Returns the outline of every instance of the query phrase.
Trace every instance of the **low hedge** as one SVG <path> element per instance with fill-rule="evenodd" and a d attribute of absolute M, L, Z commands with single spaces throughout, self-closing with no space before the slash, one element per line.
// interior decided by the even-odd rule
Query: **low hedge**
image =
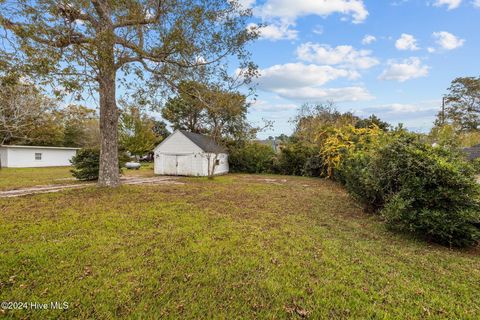
<path fill-rule="evenodd" d="M 232 146 L 229 149 L 229 163 L 231 172 L 256 173 L 271 173 L 273 170 L 273 164 L 275 156 L 275 152 L 271 146 L 258 143 L 259 142 L 246 142 L 241 144 Z"/>
<path fill-rule="evenodd" d="M 436 242 L 452 246 L 471 246 L 477 244 L 480 239 L 480 191 L 475 179 L 473 166 L 461 158 L 458 154 L 451 151 L 432 147 L 419 141 L 414 135 L 404 134 L 389 137 L 380 147 L 353 152 L 347 156 L 340 168 L 340 178 L 350 193 L 365 204 L 367 209 L 381 214 L 390 228 L 397 230 L 412 232 L 425 236 Z"/>

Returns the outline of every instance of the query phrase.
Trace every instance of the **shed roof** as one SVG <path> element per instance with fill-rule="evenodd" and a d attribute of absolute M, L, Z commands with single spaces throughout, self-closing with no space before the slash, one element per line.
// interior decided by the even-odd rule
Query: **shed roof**
<path fill-rule="evenodd" d="M 206 152 L 213 153 L 226 153 L 227 149 L 217 143 L 210 137 L 200 134 L 182 130 L 179 131 L 204 151 Z"/>
<path fill-rule="evenodd" d="M 0 145 L 0 147 L 5 148 L 14 148 L 33 149 L 44 149 L 63 150 L 78 150 L 81 148 L 65 147 L 59 147 L 41 146 L 35 146 L 17 145 Z"/>
<path fill-rule="evenodd" d="M 467 148 L 464 148 L 463 150 L 467 155 L 468 160 L 473 160 L 479 158 L 480 158 L 480 144 Z"/>

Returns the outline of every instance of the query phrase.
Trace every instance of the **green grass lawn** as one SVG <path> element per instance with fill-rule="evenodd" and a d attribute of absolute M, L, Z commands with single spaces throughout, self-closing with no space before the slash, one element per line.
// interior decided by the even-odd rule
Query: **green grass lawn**
<path fill-rule="evenodd" d="M 41 185 L 64 184 L 79 183 L 79 181 L 73 178 L 70 171 L 72 167 L 49 167 L 47 168 L 2 168 L 0 171 L 0 191 L 5 190 L 17 189 Z M 148 164 L 142 164 L 142 168 L 139 170 L 131 170 L 123 169 L 122 174 L 126 176 L 153 176 L 153 164 L 146 163 Z"/>
<path fill-rule="evenodd" d="M 206 179 L 182 179 L 185 185 L 123 186 L 114 190 L 89 188 L 18 198 L 0 199 L 0 301 L 69 302 L 69 309 L 62 311 L 4 310 L 0 317 L 44 319 L 52 318 L 105 319 L 131 318 L 135 319 L 184 318 L 196 319 L 297 318 L 304 316 L 314 319 L 378 319 L 382 318 L 413 319 L 480 319 L 480 255 L 477 248 L 466 251 L 448 249 L 388 231 L 378 218 L 364 214 L 339 186 L 331 182 L 318 179 L 275 176 L 229 175 L 210 181 Z"/>
<path fill-rule="evenodd" d="M 70 167 L 50 167 L 48 168 L 2 168 L 0 171 L 0 190 L 5 190 L 16 189 L 38 185 L 61 184 L 75 183 L 70 172 Z"/>

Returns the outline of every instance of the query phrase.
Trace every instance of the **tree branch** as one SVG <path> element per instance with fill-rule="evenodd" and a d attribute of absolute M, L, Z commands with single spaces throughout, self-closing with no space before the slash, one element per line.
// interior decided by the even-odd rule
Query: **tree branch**
<path fill-rule="evenodd" d="M 68 4 L 59 4 L 58 7 L 60 12 L 63 17 L 67 18 L 70 22 L 74 22 L 76 20 L 88 21 L 89 22 L 96 28 L 99 26 L 99 22 L 93 17 L 89 14 L 83 13 L 79 10 Z"/>
<path fill-rule="evenodd" d="M 142 26 L 150 24 L 158 23 L 161 15 L 162 13 L 161 9 L 161 5 L 162 1 L 160 0 L 157 3 L 156 13 L 153 17 L 147 18 L 133 19 L 129 19 L 117 22 L 113 25 L 114 29 L 118 28 L 136 26 Z"/>
<path fill-rule="evenodd" d="M 101 19 L 101 20 L 110 22 L 111 24 L 111 19 L 107 9 L 103 0 L 91 0 L 92 3 L 97 13 Z"/>
<path fill-rule="evenodd" d="M 91 43 L 93 39 L 85 37 L 83 34 L 70 30 L 70 33 L 68 34 L 59 35 L 57 39 L 46 39 L 41 37 L 34 33 L 29 31 L 28 29 L 31 29 L 32 25 L 16 23 L 9 20 L 0 15 L 0 24 L 4 26 L 8 30 L 9 30 L 19 37 L 22 38 L 28 38 L 36 42 L 58 48 L 65 48 L 71 45 L 75 45 L 87 43 Z"/>

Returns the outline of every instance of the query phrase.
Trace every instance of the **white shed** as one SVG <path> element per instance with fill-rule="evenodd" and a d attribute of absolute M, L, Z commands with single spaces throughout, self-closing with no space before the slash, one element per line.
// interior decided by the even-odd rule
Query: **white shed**
<path fill-rule="evenodd" d="M 79 148 L 56 147 L 32 146 L 10 145 L 0 145 L 0 155 L 1 167 L 21 168 L 24 167 L 42 167 L 65 166 L 71 166 L 70 160 L 74 156 Z"/>
<path fill-rule="evenodd" d="M 211 170 L 214 166 L 214 174 L 217 175 L 228 173 L 229 169 L 227 149 L 217 144 L 213 139 L 204 135 L 180 130 L 176 130 L 160 144 L 154 150 L 155 157 L 154 160 L 154 174 L 167 175 L 196 176 L 208 176 L 210 167 Z"/>

